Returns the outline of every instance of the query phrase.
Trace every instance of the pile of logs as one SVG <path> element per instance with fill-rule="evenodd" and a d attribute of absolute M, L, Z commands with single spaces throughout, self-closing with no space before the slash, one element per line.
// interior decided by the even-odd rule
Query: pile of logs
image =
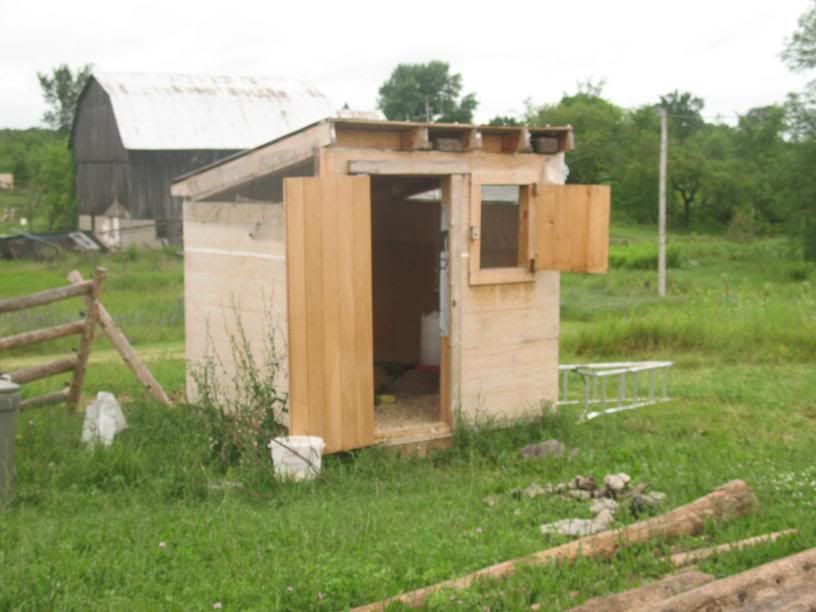
<path fill-rule="evenodd" d="M 633 591 L 591 601 L 576 609 L 585 612 L 625 610 L 679 612 L 741 609 L 746 610 L 768 609 L 767 602 L 774 601 L 773 609 L 798 610 L 816 610 L 797 607 L 803 601 L 816 602 L 816 548 L 716 582 L 711 576 L 695 571 L 686 571 Z M 360 612 L 384 610 L 393 603 L 418 608 L 433 594 L 443 590 L 467 589 L 479 580 L 503 578 L 512 575 L 518 567 L 542 565 L 553 562 L 570 563 L 580 556 L 608 558 L 622 548 L 657 538 L 673 538 L 699 534 L 707 521 L 721 522 L 748 514 L 758 507 L 757 499 L 745 481 L 737 480 L 725 484 L 702 498 L 664 514 L 614 530 L 605 531 L 521 558 L 497 564 L 466 576 L 409 592 L 355 609 Z M 726 551 L 773 540 L 796 532 L 789 530 L 700 551 L 673 555 L 669 560 L 675 565 L 680 566 Z M 781 602 L 790 602 L 790 607 L 774 607 Z M 756 607 L 741 607 L 747 602 L 756 602 Z"/>

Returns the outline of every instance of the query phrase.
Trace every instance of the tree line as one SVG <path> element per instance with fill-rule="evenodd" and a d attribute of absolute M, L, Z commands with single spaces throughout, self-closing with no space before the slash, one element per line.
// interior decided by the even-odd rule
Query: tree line
<path fill-rule="evenodd" d="M 611 184 L 615 217 L 639 223 L 655 223 L 657 215 L 659 128 L 658 109 L 666 109 L 669 119 L 668 223 L 675 228 L 726 231 L 735 237 L 784 232 L 800 238 L 804 257 L 816 260 L 816 152 L 816 80 L 802 92 L 790 94 L 783 102 L 751 109 L 730 123 L 705 120 L 705 101 L 691 92 L 673 91 L 637 108 L 623 108 L 603 96 L 603 82 L 578 82 L 575 92 L 564 94 L 558 102 L 538 105 L 528 100 L 519 116 L 495 116 L 489 123 L 504 125 L 573 125 L 578 147 L 567 154 L 570 183 Z M 38 77 L 48 109 L 43 119 L 50 130 L 0 130 L 0 170 L 14 172 L 17 183 L 32 190 L 42 201 L 49 228 L 72 227 L 76 222 L 74 171 L 67 140 L 79 95 L 92 69 L 86 65 L 74 71 L 64 64 Z M 433 61 L 422 64 L 399 64 L 380 88 L 377 105 L 389 120 L 471 123 L 479 102 L 475 93 L 463 94 L 462 75 L 452 73 L 447 62 Z M 806 72 L 816 69 L 816 0 L 800 19 L 797 29 L 786 43 L 782 57 L 791 70 Z"/>

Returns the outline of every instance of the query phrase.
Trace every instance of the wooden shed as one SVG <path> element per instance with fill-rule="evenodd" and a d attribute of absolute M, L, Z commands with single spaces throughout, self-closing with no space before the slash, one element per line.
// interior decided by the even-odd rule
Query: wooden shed
<path fill-rule="evenodd" d="M 571 127 L 528 128 L 328 119 L 175 180 L 172 194 L 184 198 L 186 353 L 191 365 L 216 354 L 222 380 L 230 380 L 238 366 L 230 351 L 239 320 L 257 359 L 269 334 L 279 334 L 279 388 L 289 393 L 289 432 L 322 436 L 330 453 L 375 444 L 409 444 L 450 437 L 457 416 L 467 421 L 524 419 L 555 403 L 558 396 L 559 293 L 560 271 L 599 273 L 607 270 L 610 187 L 567 185 L 564 152 L 574 146 Z M 188 373 L 188 394 L 195 396 L 195 385 Z M 375 407 L 375 394 L 384 402 Z"/>
<path fill-rule="evenodd" d="M 181 233 L 181 200 L 170 195 L 172 178 L 308 125 L 332 113 L 329 100 L 313 87 L 298 81 L 261 77 L 95 72 L 88 80 L 78 100 L 70 141 L 77 169 L 76 180 L 80 229 L 93 231 L 110 247 L 123 247 L 131 243 L 148 245 L 179 241 Z"/>

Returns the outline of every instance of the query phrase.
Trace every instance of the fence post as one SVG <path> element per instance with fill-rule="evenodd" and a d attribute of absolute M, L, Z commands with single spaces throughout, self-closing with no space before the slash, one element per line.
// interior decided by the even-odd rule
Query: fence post
<path fill-rule="evenodd" d="M 68 394 L 68 403 L 73 405 L 75 409 L 79 408 L 82 388 L 84 381 L 86 369 L 98 317 L 98 308 L 101 285 L 105 278 L 106 274 L 105 268 L 98 267 L 95 271 L 85 322 L 85 326 L 83 330 L 77 355 L 77 362 L 74 372 L 74 376 Z"/>

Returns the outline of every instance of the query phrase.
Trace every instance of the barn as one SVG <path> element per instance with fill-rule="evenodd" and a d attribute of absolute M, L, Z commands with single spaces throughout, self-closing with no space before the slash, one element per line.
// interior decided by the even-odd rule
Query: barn
<path fill-rule="evenodd" d="M 290 433 L 321 436 L 329 453 L 376 444 L 413 445 L 449 440 L 457 422 L 514 421 L 538 414 L 558 401 L 559 288 L 561 271 L 601 273 L 607 270 L 610 187 L 566 184 L 565 151 L 573 147 L 572 127 L 510 127 L 357 121 L 329 118 L 179 179 L 173 185 L 173 194 L 184 199 L 185 315 L 189 397 L 194 400 L 200 380 L 192 374 L 197 364 L 212 363 L 226 390 L 251 360 L 274 363 L 274 386 L 289 396 L 287 420 Z M 270 361 L 266 352 L 269 339 L 278 338 Z"/>
<path fill-rule="evenodd" d="M 181 208 L 179 199 L 171 197 L 170 186 L 173 178 L 307 125 L 333 112 L 329 100 L 314 88 L 302 82 L 261 77 L 199 76 L 173 74 L 138 74 L 95 72 L 89 79 L 79 98 L 70 140 L 75 161 L 80 230 L 94 230 L 102 241 L 113 248 L 131 244 L 156 245 L 164 241 L 179 242 L 181 237 Z"/>

